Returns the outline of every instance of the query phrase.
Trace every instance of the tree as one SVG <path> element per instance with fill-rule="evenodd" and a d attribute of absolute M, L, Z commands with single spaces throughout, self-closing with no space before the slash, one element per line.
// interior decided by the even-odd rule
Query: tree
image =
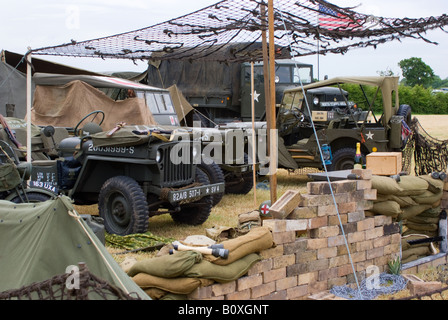
<path fill-rule="evenodd" d="M 421 58 L 412 57 L 412 58 L 401 60 L 399 63 L 405 81 L 404 82 L 406 85 L 411 86 L 420 85 L 426 88 L 430 86 L 434 80 L 435 76 L 433 69 L 429 66 L 423 62 Z"/>

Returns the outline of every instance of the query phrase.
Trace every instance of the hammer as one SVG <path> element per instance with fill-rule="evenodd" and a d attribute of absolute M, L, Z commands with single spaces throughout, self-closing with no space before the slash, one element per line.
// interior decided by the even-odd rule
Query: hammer
<path fill-rule="evenodd" d="M 205 254 L 212 255 L 216 257 L 220 257 L 224 259 L 227 259 L 229 254 L 229 250 L 225 249 L 220 246 L 216 247 L 215 246 L 209 247 L 195 247 L 184 245 L 177 241 L 176 241 L 172 243 L 172 244 L 175 250 L 180 251 L 186 251 L 190 250 L 199 252 L 203 254 Z"/>

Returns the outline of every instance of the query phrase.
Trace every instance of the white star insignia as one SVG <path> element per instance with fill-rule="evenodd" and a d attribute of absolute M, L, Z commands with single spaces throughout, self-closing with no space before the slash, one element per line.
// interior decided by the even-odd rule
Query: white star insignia
<path fill-rule="evenodd" d="M 373 140 L 374 136 L 374 134 L 369 131 L 368 135 L 367 133 L 366 136 L 368 140 Z"/>
<path fill-rule="evenodd" d="M 255 91 L 254 90 L 253 99 L 257 102 L 259 102 L 258 97 L 259 99 L 260 94 L 259 94 Z"/>

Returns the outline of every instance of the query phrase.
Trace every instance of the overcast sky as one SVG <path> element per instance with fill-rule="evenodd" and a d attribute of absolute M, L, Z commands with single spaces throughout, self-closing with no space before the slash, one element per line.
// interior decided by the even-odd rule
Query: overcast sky
<path fill-rule="evenodd" d="M 2 18 L 0 22 L 0 45 L 2 49 L 24 54 L 29 46 L 34 49 L 66 43 L 72 39 L 80 41 L 93 39 L 139 29 L 190 13 L 218 2 L 213 0 L 165 0 L 161 1 L 147 0 L 28 0 L 10 1 L 2 5 Z M 443 79 L 448 78 L 448 33 L 439 30 L 429 32 L 425 35 L 431 40 L 439 42 L 438 46 L 426 43 L 421 40 L 406 39 L 402 43 L 396 42 L 381 45 L 376 49 L 357 49 L 349 51 L 346 55 L 329 55 L 319 57 L 319 73 L 321 80 L 325 74 L 330 77 L 355 75 L 374 76 L 380 71 L 390 69 L 396 74 L 400 74 L 399 61 L 411 57 L 420 57 Z M 420 17 L 439 16 L 448 12 L 448 0 L 428 0 L 424 1 L 408 0 L 329 0 L 333 3 L 342 6 L 359 6 L 355 11 L 386 17 Z M 68 65 L 98 72 L 113 71 L 144 71 L 147 66 L 142 62 L 137 65 L 130 61 L 107 59 L 63 58 L 59 57 L 39 56 L 39 58 L 58 62 Z M 314 64 L 317 77 L 317 56 L 300 58 L 301 61 Z"/>

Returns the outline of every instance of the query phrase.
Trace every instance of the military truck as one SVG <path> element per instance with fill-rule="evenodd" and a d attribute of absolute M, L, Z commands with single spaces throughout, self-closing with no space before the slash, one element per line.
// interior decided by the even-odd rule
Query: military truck
<path fill-rule="evenodd" d="M 397 77 L 340 77 L 286 90 L 277 116 L 278 142 L 278 167 L 292 170 L 308 167 L 324 170 L 324 166 L 331 171 L 353 169 L 356 144 L 361 142 L 363 157 L 374 151 L 380 152 L 401 151 L 405 145 L 410 132 L 409 127 L 411 120 L 411 106 L 399 104 Z M 343 83 L 358 84 L 362 89 L 366 86 L 373 86 L 377 88 L 376 95 L 370 97 L 365 94 L 365 101 L 350 101 L 348 93 L 340 88 Z M 378 117 L 373 112 L 373 104 L 382 95 L 383 114 Z M 232 128 L 250 127 L 252 123 L 229 123 L 225 127 Z M 266 128 L 266 122 L 257 122 L 255 126 L 259 129 Z M 360 108 L 362 103 L 366 108 Z"/>
<path fill-rule="evenodd" d="M 213 127 L 217 125 L 234 121 L 252 121 L 251 100 L 251 63 L 234 62 L 222 63 L 214 61 L 194 60 L 196 61 L 166 60 L 156 65 L 149 65 L 145 81 L 148 85 L 163 88 L 176 85 L 186 98 L 189 103 L 198 111 L 205 126 Z M 299 86 L 301 82 L 306 85 L 313 82 L 313 66 L 288 59 L 276 59 L 276 103 L 280 104 L 284 90 Z M 255 121 L 264 120 L 266 109 L 263 64 L 259 62 L 254 64 L 255 102 Z"/>

